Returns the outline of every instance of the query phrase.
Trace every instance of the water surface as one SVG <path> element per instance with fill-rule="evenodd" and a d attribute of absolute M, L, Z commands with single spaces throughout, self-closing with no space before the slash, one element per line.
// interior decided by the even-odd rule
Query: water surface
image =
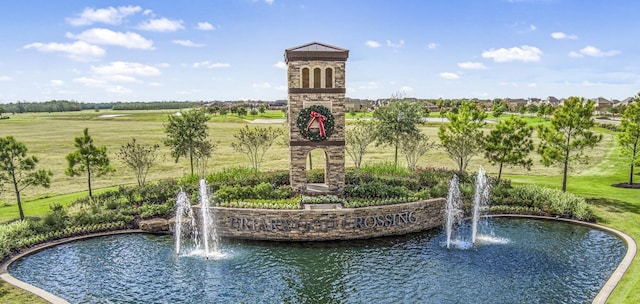
<path fill-rule="evenodd" d="M 400 237 L 348 242 L 304 243 L 225 242 L 221 245 L 223 257 L 207 259 L 197 256 L 175 256 L 173 237 L 139 234 L 102 237 L 65 244 L 36 253 L 11 264 L 9 271 L 13 276 L 64 298 L 74 303 L 384 303 L 590 303 L 624 256 L 626 247 L 623 241 L 606 232 L 564 222 L 521 219 L 496 218 L 490 221 L 494 236 L 480 238 L 486 242 L 464 249 L 446 249 L 446 234 L 438 229 L 432 231 Z M 470 231 L 469 223 L 462 229 Z"/>

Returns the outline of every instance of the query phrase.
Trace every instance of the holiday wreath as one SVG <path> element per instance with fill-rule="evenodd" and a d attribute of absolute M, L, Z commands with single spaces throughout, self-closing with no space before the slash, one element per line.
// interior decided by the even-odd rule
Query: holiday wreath
<path fill-rule="evenodd" d="M 302 110 L 297 119 L 297 126 L 304 137 L 312 141 L 321 141 L 329 137 L 333 132 L 335 125 L 335 120 L 329 109 L 321 105 L 313 105 Z M 314 126 L 314 122 L 318 123 Z M 317 124 L 318 128 L 314 128 Z"/>

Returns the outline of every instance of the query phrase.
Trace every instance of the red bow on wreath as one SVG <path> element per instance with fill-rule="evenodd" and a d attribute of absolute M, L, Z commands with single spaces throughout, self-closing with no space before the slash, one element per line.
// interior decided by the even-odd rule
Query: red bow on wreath
<path fill-rule="evenodd" d="M 325 137 L 325 131 L 324 127 L 323 122 L 327 120 L 326 116 L 325 116 L 320 113 L 315 111 L 311 111 L 309 116 L 313 118 L 309 121 L 309 122 L 306 129 L 309 130 L 313 122 L 317 120 L 319 127 L 321 137 Z"/>

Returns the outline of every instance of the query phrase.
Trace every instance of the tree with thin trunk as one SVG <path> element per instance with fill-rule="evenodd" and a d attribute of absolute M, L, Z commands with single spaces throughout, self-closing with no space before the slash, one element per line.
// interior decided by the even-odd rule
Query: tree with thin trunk
<path fill-rule="evenodd" d="M 404 135 L 401 143 L 400 148 L 406 159 L 408 168 L 410 171 L 414 171 L 418 162 L 419 158 L 425 154 L 430 149 L 436 145 L 430 141 L 429 137 L 421 133 L 417 135 L 411 136 Z"/>
<path fill-rule="evenodd" d="M 49 170 L 41 169 L 37 170 L 35 169 L 38 162 L 37 156 L 27 156 L 27 148 L 23 143 L 16 141 L 11 135 L 4 138 L 0 138 L 0 183 L 6 182 L 13 185 L 19 211 L 20 219 L 24 221 L 25 215 L 22 207 L 21 194 L 23 190 L 30 186 L 42 186 L 46 188 L 50 187 L 51 176 L 54 174 Z"/>
<path fill-rule="evenodd" d="M 348 125 L 345 130 L 345 151 L 351 158 L 356 166 L 356 170 L 359 170 L 361 166 L 362 160 L 367 151 L 368 146 L 376 140 L 376 123 L 372 121 L 358 121 L 354 124 Z"/>
<path fill-rule="evenodd" d="M 267 128 L 261 127 L 257 127 L 251 128 L 245 125 L 245 128 L 240 129 L 239 133 L 234 135 L 236 141 L 232 143 L 232 147 L 235 151 L 246 154 L 251 164 L 252 168 L 258 171 L 261 163 L 267 150 L 270 148 L 278 137 L 284 134 L 284 129 L 268 127 Z"/>
<path fill-rule="evenodd" d="M 135 172 L 136 178 L 139 186 L 143 186 L 146 180 L 146 177 L 149 171 L 157 157 L 157 152 L 159 148 L 158 144 L 152 145 L 144 145 L 137 143 L 134 137 L 132 141 L 120 147 L 120 151 L 117 155 L 125 164 Z"/>
<path fill-rule="evenodd" d="M 507 105 L 501 100 L 500 100 L 497 102 L 492 104 L 492 115 L 494 118 L 498 118 L 504 114 L 507 110 Z"/>
<path fill-rule="evenodd" d="M 491 163 L 499 165 L 498 182 L 501 178 L 503 165 L 519 166 L 529 170 L 533 162 L 529 155 L 534 148 L 533 142 L 531 138 L 533 128 L 526 123 L 523 119 L 516 117 L 509 117 L 507 120 L 499 122 L 494 129 L 490 131 L 485 140 L 485 156 Z"/>
<path fill-rule="evenodd" d="M 640 165 L 640 157 L 637 156 L 640 154 L 640 93 L 635 98 L 635 102 L 630 104 L 624 112 L 622 117 L 621 126 L 621 131 L 619 135 L 619 144 L 625 148 L 625 150 L 630 158 L 628 185 L 633 185 L 634 166 Z"/>
<path fill-rule="evenodd" d="M 97 147 L 95 146 L 91 137 L 88 132 L 88 128 L 83 129 L 83 136 L 74 138 L 74 146 L 78 149 L 66 156 L 68 166 L 65 173 L 70 176 L 78 176 L 86 173 L 89 193 L 89 196 L 92 197 L 92 178 L 101 176 L 116 170 L 112 166 L 111 168 L 107 152 L 106 146 Z"/>
<path fill-rule="evenodd" d="M 562 166 L 563 174 L 562 187 L 562 191 L 566 193 L 567 185 L 567 175 L 572 161 L 587 162 L 588 158 L 584 153 L 585 148 L 594 148 L 602 139 L 602 135 L 595 133 L 589 129 L 594 126 L 594 122 L 593 115 L 595 107 L 593 99 L 585 101 L 584 98 L 575 97 L 571 97 L 564 102 L 564 105 L 555 110 L 551 119 L 551 127 L 542 125 L 538 129 L 538 134 L 541 141 L 537 151 L 542 157 L 542 163 L 546 166 L 557 164 Z"/>
<path fill-rule="evenodd" d="M 447 114 L 449 124 L 440 126 L 438 133 L 442 146 L 447 154 L 457 165 L 459 173 L 465 173 L 468 164 L 471 158 L 481 152 L 483 145 L 484 136 L 481 129 L 486 123 L 485 121 L 487 114 L 483 111 L 478 109 L 473 102 L 464 101 L 460 106 L 457 113 L 451 112 Z"/>
<path fill-rule="evenodd" d="M 168 115 L 168 123 L 164 126 L 167 137 L 163 141 L 166 146 L 171 148 L 171 154 L 174 158 L 176 163 L 179 161 L 180 157 L 189 157 L 191 175 L 194 175 L 194 164 L 196 155 L 202 155 L 206 154 L 207 150 L 210 151 L 210 144 L 207 140 L 208 134 L 208 127 L 206 123 L 209 119 L 203 110 L 197 109 L 192 109 L 178 113 L 181 115 Z"/>
<path fill-rule="evenodd" d="M 417 136 L 419 133 L 417 126 L 420 122 L 422 110 L 421 105 L 405 100 L 400 100 L 393 98 L 388 105 L 380 107 L 373 112 L 373 117 L 379 121 L 377 125 L 377 145 L 384 144 L 394 146 L 395 150 L 394 159 L 394 163 L 397 168 L 398 160 L 398 150 L 403 136 Z"/>

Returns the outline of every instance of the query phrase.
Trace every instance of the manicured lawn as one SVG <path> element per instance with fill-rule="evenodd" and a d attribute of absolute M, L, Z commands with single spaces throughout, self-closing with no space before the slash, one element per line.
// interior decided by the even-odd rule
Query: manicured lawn
<path fill-rule="evenodd" d="M 135 137 L 142 144 L 160 144 L 161 148 L 158 161 L 149 174 L 148 181 L 184 176 L 189 173 L 187 159 L 181 159 L 176 163 L 169 155 L 169 149 L 160 143 L 165 136 L 163 129 L 167 116 L 177 111 L 81 111 L 83 112 L 30 114 L 12 115 L 10 119 L 0 121 L 0 137 L 13 136 L 28 147 L 30 155 L 36 155 L 40 160 L 38 168 L 47 168 L 54 172 L 51 188 L 28 188 L 23 192 L 25 215 L 30 216 L 44 216 L 52 203 L 68 204 L 75 199 L 87 195 L 86 176 L 69 177 L 64 174 L 67 165 L 64 157 L 74 150 L 73 139 L 81 135 L 84 127 L 89 128 L 89 132 L 97 146 L 105 145 L 112 164 L 117 170 L 114 174 L 94 179 L 93 186 L 101 192 L 115 186 L 135 184 L 135 177 L 116 156 L 119 148 Z M 624 231 L 635 239 L 640 241 L 640 190 L 613 188 L 612 184 L 627 181 L 628 167 L 626 161 L 616 144 L 615 134 L 608 130 L 597 129 L 604 134 L 603 142 L 595 149 L 587 151 L 591 161 L 586 164 L 574 164 L 568 180 L 568 191 L 594 199 L 590 200 L 599 223 Z M 282 111 L 268 111 L 264 114 L 240 118 L 229 115 L 225 117 L 213 116 L 209 124 L 211 139 L 218 147 L 208 165 L 209 171 L 232 167 L 249 166 L 245 156 L 235 152 L 230 146 L 236 132 L 254 119 L 284 118 Z M 561 170 L 556 167 L 545 167 L 540 164 L 540 159 L 534 152 L 534 165 L 531 171 L 518 168 L 504 168 L 503 175 L 515 184 L 533 183 L 556 188 L 561 187 Z M 610 303 L 640 303 L 640 262 L 636 260 L 615 291 Z M 288 148 L 282 139 L 267 152 L 261 169 L 265 171 L 275 169 L 288 170 L 289 157 Z M 16 218 L 18 213 L 13 192 L 6 184 L 0 193 L 0 223 Z M 454 168 L 454 164 L 441 149 L 433 149 L 420 159 L 419 165 L 424 166 Z M 363 163 L 390 162 L 393 158 L 393 148 L 371 146 Z M 481 155 L 472 159 L 468 171 L 474 172 L 481 166 L 491 175 L 497 175 L 497 167 L 488 163 Z M 433 141 L 438 143 L 437 131 L 438 123 L 430 123 L 420 128 Z M 0 302 L 12 303 L 4 297 L 13 294 L 14 289 L 2 284 L 0 288 Z M 324 162 L 319 150 L 312 153 L 314 169 L 322 167 Z M 533 124 L 547 123 L 537 117 L 527 118 Z M 286 128 L 285 124 L 275 123 L 258 125 Z M 357 113 L 356 117 L 370 117 L 370 114 Z M 401 166 L 407 164 L 400 154 Z M 347 157 L 347 167 L 354 163 Z M 348 123 L 352 122 L 351 115 L 347 113 Z M 437 113 L 431 113 L 431 117 L 439 117 Z M 507 113 L 499 119 L 507 118 Z"/>

